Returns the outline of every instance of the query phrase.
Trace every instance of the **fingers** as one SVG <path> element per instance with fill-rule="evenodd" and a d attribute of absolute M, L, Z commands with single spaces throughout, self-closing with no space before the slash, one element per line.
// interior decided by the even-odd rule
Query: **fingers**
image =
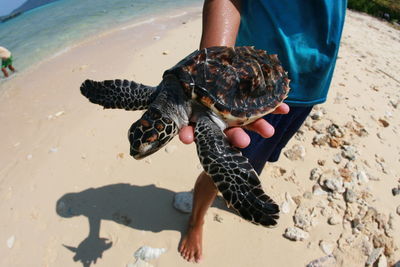
<path fill-rule="evenodd" d="M 224 131 L 229 141 L 232 145 L 239 148 L 243 148 L 247 147 L 250 143 L 250 138 L 246 132 L 242 128 L 238 127 L 234 127 Z M 271 125 L 264 119 L 261 118 L 246 126 L 245 128 L 249 130 L 253 131 L 259 134 L 265 138 L 269 138 L 273 135 L 275 131 L 272 125 Z M 179 139 L 185 144 L 191 144 L 194 140 L 194 128 L 191 126 L 185 126 L 180 130 L 179 135 Z M 283 102 L 273 113 L 276 114 L 287 114 L 289 111 L 289 106 Z"/>
<path fill-rule="evenodd" d="M 234 146 L 239 148 L 243 148 L 247 147 L 250 143 L 250 138 L 249 136 L 242 128 L 238 127 L 234 127 L 226 130 L 225 129 L 225 133 L 230 143 Z"/>
<path fill-rule="evenodd" d="M 179 132 L 179 139 L 185 144 L 191 144 L 194 140 L 194 128 L 191 126 L 184 126 Z"/>
<path fill-rule="evenodd" d="M 247 147 L 250 143 L 250 138 L 242 128 L 237 127 L 233 127 L 226 130 L 225 133 L 226 134 L 229 141 L 230 142 L 231 142 L 233 146 L 241 148 Z M 180 130 L 179 134 L 179 138 L 183 144 L 191 144 L 194 140 L 194 128 L 191 126 L 185 126 Z"/>
<path fill-rule="evenodd" d="M 262 137 L 267 138 L 271 137 L 274 133 L 275 130 L 274 129 L 267 121 L 261 118 L 250 124 L 246 126 L 246 129 L 253 131 L 257 133 L 262 136 Z"/>
<path fill-rule="evenodd" d="M 277 107 L 273 113 L 274 114 L 286 114 L 288 113 L 290 109 L 288 105 L 286 103 L 282 103 L 281 105 Z"/>

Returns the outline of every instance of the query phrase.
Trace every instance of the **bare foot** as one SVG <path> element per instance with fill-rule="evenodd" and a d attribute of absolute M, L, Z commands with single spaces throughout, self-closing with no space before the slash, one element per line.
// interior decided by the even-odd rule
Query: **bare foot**
<path fill-rule="evenodd" d="M 189 226 L 186 234 L 183 238 L 179 247 L 179 251 L 184 259 L 190 262 L 194 262 L 193 261 L 197 263 L 201 261 L 202 257 L 202 241 L 203 225 L 199 225 L 201 226 Z"/>

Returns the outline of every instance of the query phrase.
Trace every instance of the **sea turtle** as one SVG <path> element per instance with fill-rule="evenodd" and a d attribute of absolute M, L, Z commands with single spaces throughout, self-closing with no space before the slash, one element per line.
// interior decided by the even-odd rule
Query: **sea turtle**
<path fill-rule="evenodd" d="M 179 129 L 190 123 L 195 123 L 195 140 L 200 161 L 205 171 L 212 179 L 228 205 L 238 212 L 241 217 L 253 223 L 268 226 L 275 226 L 279 217 L 279 207 L 262 189 L 258 176 L 249 162 L 238 150 L 230 145 L 222 131 L 228 127 L 245 125 L 275 110 L 287 96 L 289 89 L 289 80 L 276 55 L 269 55 L 265 50 L 258 50 L 252 47 L 224 47 L 220 46 L 196 50 L 171 68 L 165 71 L 161 83 L 157 86 L 153 87 L 126 80 L 107 80 L 102 82 L 87 80 L 80 87 L 81 93 L 93 103 L 99 104 L 106 108 L 119 108 L 129 110 L 147 110 L 140 119 L 129 128 L 130 154 L 136 159 L 140 159 L 157 151 L 166 144 L 177 134 Z"/>

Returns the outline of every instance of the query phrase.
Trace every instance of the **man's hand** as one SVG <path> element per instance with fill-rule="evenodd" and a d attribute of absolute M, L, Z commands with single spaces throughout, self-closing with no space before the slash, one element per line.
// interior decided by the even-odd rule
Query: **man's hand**
<path fill-rule="evenodd" d="M 234 127 L 225 130 L 225 133 L 230 143 L 234 146 L 239 148 L 243 148 L 247 147 L 250 143 L 250 137 L 246 133 L 241 127 Z M 250 124 L 245 126 L 246 129 L 253 131 L 259 134 L 265 138 L 271 137 L 274 133 L 274 129 L 268 122 L 263 119 L 259 119 L 254 122 Z M 191 144 L 194 140 L 194 128 L 191 126 L 185 126 L 180 130 L 179 135 L 179 139 L 185 144 Z M 289 107 L 287 104 L 283 103 L 272 113 L 277 114 L 287 114 L 289 111 Z"/>

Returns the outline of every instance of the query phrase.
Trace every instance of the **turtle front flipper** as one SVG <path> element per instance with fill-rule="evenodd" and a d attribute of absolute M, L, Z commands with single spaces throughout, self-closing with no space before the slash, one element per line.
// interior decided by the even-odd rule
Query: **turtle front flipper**
<path fill-rule="evenodd" d="M 197 147 L 198 156 L 205 171 L 212 179 L 218 189 L 222 194 L 228 205 L 234 209 L 245 219 L 253 223 L 265 226 L 275 226 L 279 217 L 279 208 L 270 197 L 265 194 L 262 188 L 257 174 L 246 157 L 242 156 L 240 151 L 230 146 L 225 136 L 219 127 L 208 117 L 205 116 L 200 118 L 196 123 L 195 132 L 195 140 Z"/>
<path fill-rule="evenodd" d="M 142 110 L 147 109 L 150 103 L 154 100 L 158 93 L 158 87 L 154 87 L 143 85 L 132 81 L 116 79 L 118 80 L 113 80 L 97 81 L 87 80 L 83 82 L 80 88 L 82 94 L 90 100 L 90 102 L 101 105 L 105 108 L 118 108 L 128 110 Z"/>

